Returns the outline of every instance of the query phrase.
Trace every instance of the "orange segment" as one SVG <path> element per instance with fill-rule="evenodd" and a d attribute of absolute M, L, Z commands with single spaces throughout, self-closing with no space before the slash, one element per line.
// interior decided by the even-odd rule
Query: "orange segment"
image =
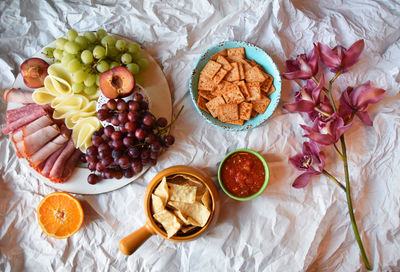
<path fill-rule="evenodd" d="M 37 216 L 39 225 L 46 234 L 57 239 L 61 239 L 69 237 L 79 230 L 83 222 L 84 216 L 83 210 L 79 201 L 74 197 L 67 193 L 61 192 L 55 192 L 44 197 L 37 208 Z"/>

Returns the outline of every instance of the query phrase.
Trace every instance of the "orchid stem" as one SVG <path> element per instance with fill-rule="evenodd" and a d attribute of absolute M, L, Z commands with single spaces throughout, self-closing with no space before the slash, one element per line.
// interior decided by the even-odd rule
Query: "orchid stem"
<path fill-rule="evenodd" d="M 334 147 L 336 151 L 336 152 L 341 159 L 344 160 L 344 158 L 342 154 L 336 145 L 336 143 L 334 143 Z"/>
<path fill-rule="evenodd" d="M 319 85 L 319 81 L 313 76 L 312 77 L 313 82 L 314 81 L 316 85 Z M 323 85 L 322 89 L 327 93 L 329 92 L 328 89 L 326 89 Z"/>
<path fill-rule="evenodd" d="M 359 233 L 354 214 L 353 209 L 351 197 L 350 182 L 349 178 L 348 163 L 346 149 L 346 145 L 344 136 L 343 134 L 340 138 L 342 150 L 344 166 L 346 185 L 346 195 L 349 213 L 352 226 L 354 234 L 356 239 L 365 265 L 368 270 L 372 270 L 372 266 L 370 264 L 367 256 Z"/>
<path fill-rule="evenodd" d="M 314 110 L 320 113 L 325 116 L 329 117 L 332 115 L 328 113 L 324 111 L 323 111 L 320 109 L 316 107 L 315 106 Z"/>
<path fill-rule="evenodd" d="M 323 174 L 330 178 L 331 180 L 337 184 L 340 188 L 344 190 L 345 193 L 346 191 L 346 189 L 344 185 L 340 182 L 333 176 L 330 173 L 325 170 L 323 170 Z"/>
<path fill-rule="evenodd" d="M 333 99 L 332 92 L 332 86 L 335 81 L 340 75 L 342 71 L 340 69 L 336 74 L 329 82 L 329 84 L 328 95 L 333 108 L 334 112 L 337 112 L 337 109 L 335 103 Z"/>

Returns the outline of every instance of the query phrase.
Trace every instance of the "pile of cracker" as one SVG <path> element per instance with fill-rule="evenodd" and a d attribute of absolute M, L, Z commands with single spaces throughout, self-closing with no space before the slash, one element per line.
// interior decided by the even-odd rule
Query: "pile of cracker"
<path fill-rule="evenodd" d="M 245 120 L 250 120 L 250 118 L 264 113 L 270 102 L 269 96 L 275 91 L 273 84 L 273 77 L 265 72 L 264 69 L 253 60 L 247 59 L 245 53 L 245 47 L 224 49 L 213 55 L 210 60 L 201 71 L 198 84 L 198 97 L 197 104 L 199 108 L 211 114 L 214 118 L 218 118 L 221 122 L 239 125 L 243 125 Z"/>

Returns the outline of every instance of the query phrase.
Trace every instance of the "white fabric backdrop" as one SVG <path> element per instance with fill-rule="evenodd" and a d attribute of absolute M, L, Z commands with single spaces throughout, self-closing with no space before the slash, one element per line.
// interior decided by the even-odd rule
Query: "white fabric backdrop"
<path fill-rule="evenodd" d="M 94 196 L 77 196 L 84 205 L 85 221 L 80 231 L 68 239 L 58 240 L 45 236 L 36 222 L 36 208 L 42 197 L 54 191 L 34 178 L 18 161 L 7 136 L 0 136 L 0 271 L 308 271 L 365 271 L 350 225 L 344 193 L 325 177 L 313 178 L 310 185 L 301 190 L 292 189 L 291 184 L 299 173 L 288 164 L 288 158 L 301 150 L 303 130 L 298 125 L 308 121 L 298 114 L 289 114 L 281 109 L 282 103 L 291 101 L 293 93 L 300 87 L 283 79 L 282 101 L 272 118 L 258 128 L 245 132 L 225 132 L 206 123 L 194 110 L 188 90 L 188 82 L 193 66 L 199 55 L 210 46 L 224 40 L 241 40 L 253 43 L 263 48 L 273 57 L 281 71 L 285 71 L 284 60 L 311 49 L 313 42 L 322 42 L 331 46 L 341 44 L 347 47 L 360 38 L 365 39 L 366 45 L 361 61 L 337 81 L 341 89 L 371 80 L 373 85 L 388 90 L 383 101 L 369 109 L 375 127 L 364 127 L 358 120 L 346 137 L 350 156 L 350 169 L 355 213 L 364 244 L 375 271 L 400 271 L 400 191 L 399 180 L 400 90 L 400 4 L 397 0 L 377 1 L 313 1 L 309 0 L 239 1 L 194 0 L 190 1 L 120 1 L 114 0 L 54 1 L 48 0 L 24 1 L 2 0 L 0 6 L 0 89 L 11 86 L 22 62 L 46 44 L 63 35 L 70 28 L 82 31 L 104 28 L 108 31 L 137 39 L 162 66 L 174 99 L 174 110 L 185 104 L 183 113 L 172 130 L 177 143 L 161 157 L 158 164 L 136 182 L 116 191 Z M 159 171 L 175 164 L 185 164 L 204 169 L 216 181 L 217 164 L 228 151 L 244 147 L 251 148 L 262 153 L 269 163 L 271 174 L 270 184 L 260 197 L 245 203 L 233 201 L 221 193 L 221 216 L 209 233 L 192 242 L 177 244 L 153 236 L 132 256 L 126 257 L 118 251 L 118 241 L 145 223 L 142 200 L 147 183 Z M 343 166 L 334 158 L 332 150 L 326 149 L 328 156 L 327 168 L 343 181 Z M 5 103 L 1 101 L 1 124 L 5 123 Z"/>

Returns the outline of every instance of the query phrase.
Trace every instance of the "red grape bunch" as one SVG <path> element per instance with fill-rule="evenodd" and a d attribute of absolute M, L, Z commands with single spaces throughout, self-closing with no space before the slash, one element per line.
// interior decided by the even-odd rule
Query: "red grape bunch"
<path fill-rule="evenodd" d="M 95 184 L 103 178 L 115 178 L 119 179 L 123 177 L 130 178 L 142 171 L 144 166 L 149 165 L 156 165 L 158 157 L 161 151 L 174 144 L 175 139 L 172 135 L 168 134 L 169 128 L 181 112 L 182 108 L 172 122 L 168 124 L 167 118 L 161 117 L 157 119 L 152 113 L 148 111 L 148 104 L 144 101 L 143 96 L 139 93 L 134 93 L 132 99 L 126 102 L 122 99 L 112 99 L 102 106 L 97 113 L 98 118 L 102 121 L 106 121 L 112 124 L 98 130 L 92 136 L 92 146 L 87 149 L 84 159 L 88 162 L 88 168 L 92 172 L 88 177 L 89 184 Z"/>

